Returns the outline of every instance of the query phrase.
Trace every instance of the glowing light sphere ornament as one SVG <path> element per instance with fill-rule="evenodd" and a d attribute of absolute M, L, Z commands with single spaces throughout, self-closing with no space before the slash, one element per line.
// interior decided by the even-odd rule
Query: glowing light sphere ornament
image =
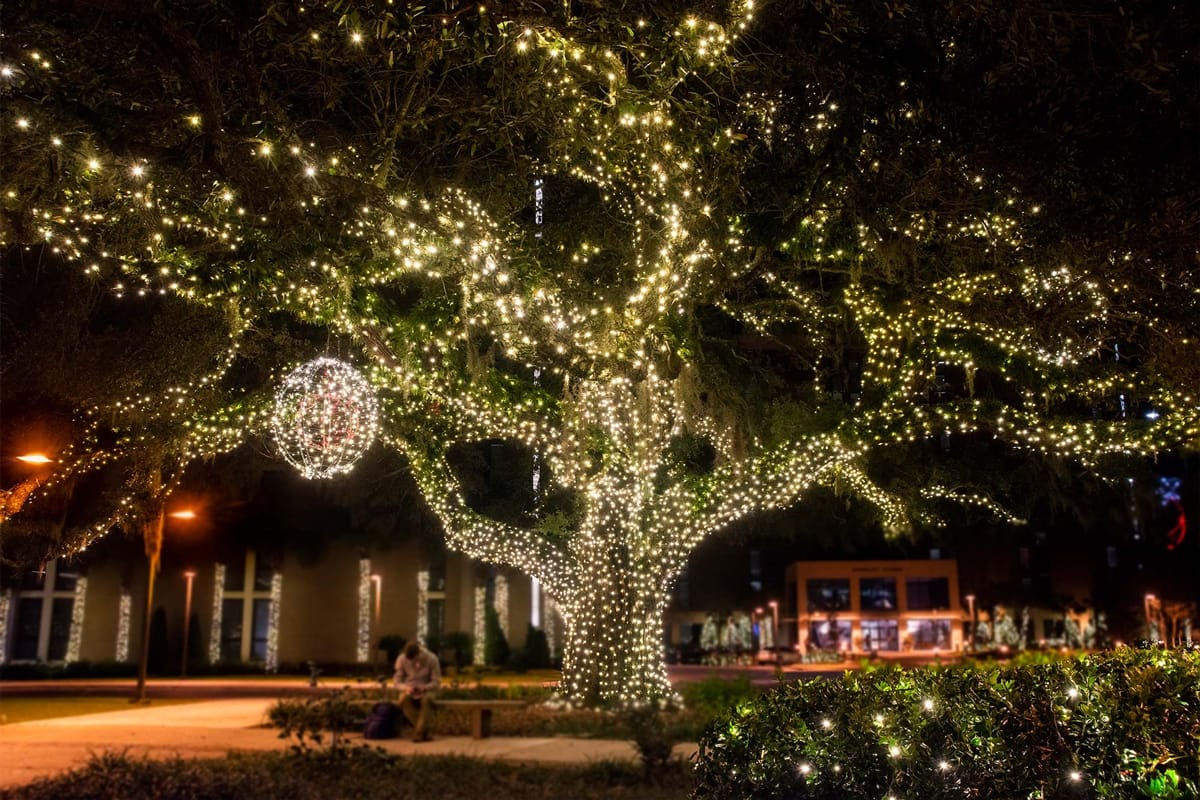
<path fill-rule="evenodd" d="M 272 429 L 284 459 L 298 469 L 303 476 L 310 479 L 326 478 L 349 471 L 373 442 L 378 432 L 378 405 L 373 388 L 355 368 L 339 360 L 321 357 L 300 366 L 287 375 L 277 394 L 272 421 Z"/>

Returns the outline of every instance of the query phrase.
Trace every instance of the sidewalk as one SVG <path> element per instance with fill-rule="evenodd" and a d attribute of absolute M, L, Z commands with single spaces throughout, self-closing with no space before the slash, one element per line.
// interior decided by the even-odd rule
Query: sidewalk
<path fill-rule="evenodd" d="M 276 699 L 237 698 L 158 707 L 145 707 L 80 716 L 26 722 L 0 726 L 0 789 L 20 785 L 84 765 L 92 754 L 123 750 L 133 757 L 221 758 L 231 751 L 280 751 L 289 747 L 275 729 L 262 727 L 266 712 Z M 632 742 L 593 739 L 496 737 L 479 740 L 457 737 L 441 737 L 419 744 L 403 739 L 370 742 L 401 755 L 461 755 L 498 760 L 553 763 L 583 763 L 607 760 L 637 760 L 637 754 Z M 695 750 L 695 744 L 677 745 L 676 754 L 688 759 Z M 362 741 L 360 735 L 347 737 L 353 745 Z"/>

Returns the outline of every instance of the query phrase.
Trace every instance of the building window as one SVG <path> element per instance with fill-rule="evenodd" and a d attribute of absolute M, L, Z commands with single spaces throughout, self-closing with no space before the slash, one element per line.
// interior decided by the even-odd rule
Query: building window
<path fill-rule="evenodd" d="M 445 592 L 446 586 L 447 562 L 447 552 L 444 546 L 435 546 L 431 548 L 428 571 L 429 571 L 428 590 L 433 593 Z"/>
<path fill-rule="evenodd" d="M 949 593 L 949 582 L 947 578 L 906 578 L 907 602 L 907 609 L 915 611 L 944 610 L 950 608 Z"/>
<path fill-rule="evenodd" d="M 239 563 L 225 565 L 220 617 L 220 642 L 219 657 L 222 662 L 266 661 L 268 657 L 271 617 L 272 582 L 275 574 L 265 559 L 260 559 L 254 551 L 247 551 L 245 558 Z"/>
<path fill-rule="evenodd" d="M 850 606 L 850 579 L 809 579 L 807 583 L 807 598 L 810 611 L 829 611 L 848 610 Z"/>
<path fill-rule="evenodd" d="M 893 610 L 897 609 L 896 586 L 896 580 L 892 578 L 862 578 L 860 582 L 860 609 L 865 610 Z"/>
<path fill-rule="evenodd" d="M 1062 640 L 1065 636 L 1065 621 L 1061 618 L 1047 618 L 1043 620 L 1043 638 L 1049 640 Z"/>
<path fill-rule="evenodd" d="M 750 588 L 753 592 L 761 592 L 763 584 L 762 581 L 761 552 L 756 549 L 749 551 Z"/>
<path fill-rule="evenodd" d="M 865 651 L 899 651 L 899 628 L 897 620 L 864 620 L 860 622 L 862 634 L 862 646 Z"/>
<path fill-rule="evenodd" d="M 235 662 L 241 660 L 243 600 L 239 598 L 231 598 L 227 597 L 223 600 L 222 607 L 221 647 L 220 654 L 221 662 Z"/>
<path fill-rule="evenodd" d="M 38 653 L 43 601 L 41 597 L 20 597 L 17 603 L 14 630 L 13 660 L 26 661 L 38 660 Z"/>
<path fill-rule="evenodd" d="M 255 598 L 253 601 L 252 636 L 250 658 L 255 661 L 266 661 L 268 644 L 268 633 L 270 625 L 270 617 L 271 599 Z M 270 589 L 269 580 L 266 588 Z"/>
<path fill-rule="evenodd" d="M 935 649 L 948 650 L 951 646 L 951 622 L 947 620 L 908 620 L 907 625 L 907 634 L 914 650 L 931 650 Z"/>
<path fill-rule="evenodd" d="M 430 597 L 427 601 L 426 621 L 427 629 L 426 636 L 429 641 L 435 643 L 441 643 L 441 638 L 445 632 L 445 597 Z"/>
<path fill-rule="evenodd" d="M 72 653 L 71 644 L 74 626 L 81 623 L 83 605 L 76 614 L 76 602 L 82 603 L 85 582 L 79 572 L 66 563 L 53 560 L 46 563 L 42 569 L 25 571 L 20 575 L 15 600 L 11 654 L 13 661 L 63 661 L 78 657 L 77 647 Z M 74 635 L 78 637 L 81 631 L 75 631 Z"/>
<path fill-rule="evenodd" d="M 842 651 L 849 650 L 851 646 L 851 625 L 849 621 L 825 620 L 810 622 L 808 648 L 835 651 Z"/>

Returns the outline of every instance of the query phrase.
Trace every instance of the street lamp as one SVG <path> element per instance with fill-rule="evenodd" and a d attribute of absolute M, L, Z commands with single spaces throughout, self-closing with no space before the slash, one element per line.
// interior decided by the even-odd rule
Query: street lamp
<path fill-rule="evenodd" d="M 1147 628 L 1147 638 L 1153 645 L 1157 639 L 1156 634 L 1161 635 L 1153 621 L 1157 615 L 1153 613 L 1157 599 L 1155 594 L 1147 593 L 1144 598 L 1144 610 Z"/>
<path fill-rule="evenodd" d="M 976 634 L 977 626 L 975 618 L 975 600 L 976 598 L 974 594 L 968 594 L 965 598 L 968 604 L 969 630 L 969 643 L 971 652 L 975 652 L 976 642 Z"/>
<path fill-rule="evenodd" d="M 182 520 L 190 520 L 195 518 L 195 512 L 190 509 L 182 509 L 167 513 L 165 505 L 160 505 L 157 516 L 148 534 L 143 538 L 148 562 L 148 573 L 146 599 L 143 622 L 141 647 L 135 695 L 131 702 L 143 702 L 146 697 L 146 688 L 151 620 L 156 576 L 159 570 L 166 516 Z"/>
<path fill-rule="evenodd" d="M 382 576 L 378 574 L 371 574 L 370 578 L 373 585 L 374 595 L 374 605 L 373 624 L 375 640 L 378 642 L 381 635 L 381 592 Z"/>
<path fill-rule="evenodd" d="M 45 477 L 44 470 L 38 470 L 23 479 L 10 489 L 0 491 L 0 523 L 17 513 L 33 493 L 41 484 Z M 15 460 L 34 467 L 43 467 L 48 464 L 53 463 L 53 459 L 43 453 L 35 452 L 16 456 Z"/>
<path fill-rule="evenodd" d="M 772 612 L 772 642 L 774 659 L 778 667 L 780 656 L 780 652 L 778 636 L 778 601 L 772 600 L 767 603 Z"/>
<path fill-rule="evenodd" d="M 188 651 L 193 585 L 194 579 L 197 573 L 193 570 L 189 570 L 184 573 L 186 581 L 185 604 L 185 609 L 183 631 L 183 649 L 181 661 L 181 677 L 186 677 L 188 661 Z"/>

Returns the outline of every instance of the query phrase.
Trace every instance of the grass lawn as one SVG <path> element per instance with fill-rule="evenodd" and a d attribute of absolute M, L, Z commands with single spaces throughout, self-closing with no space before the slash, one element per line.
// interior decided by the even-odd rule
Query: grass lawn
<path fill-rule="evenodd" d="M 7 724 L 37 720 L 123 710 L 127 710 L 133 707 L 128 697 L 113 697 L 56 695 L 36 697 L 0 697 L 0 724 Z M 146 705 L 161 706 L 198 702 L 193 699 L 162 698 L 149 701 Z"/>

